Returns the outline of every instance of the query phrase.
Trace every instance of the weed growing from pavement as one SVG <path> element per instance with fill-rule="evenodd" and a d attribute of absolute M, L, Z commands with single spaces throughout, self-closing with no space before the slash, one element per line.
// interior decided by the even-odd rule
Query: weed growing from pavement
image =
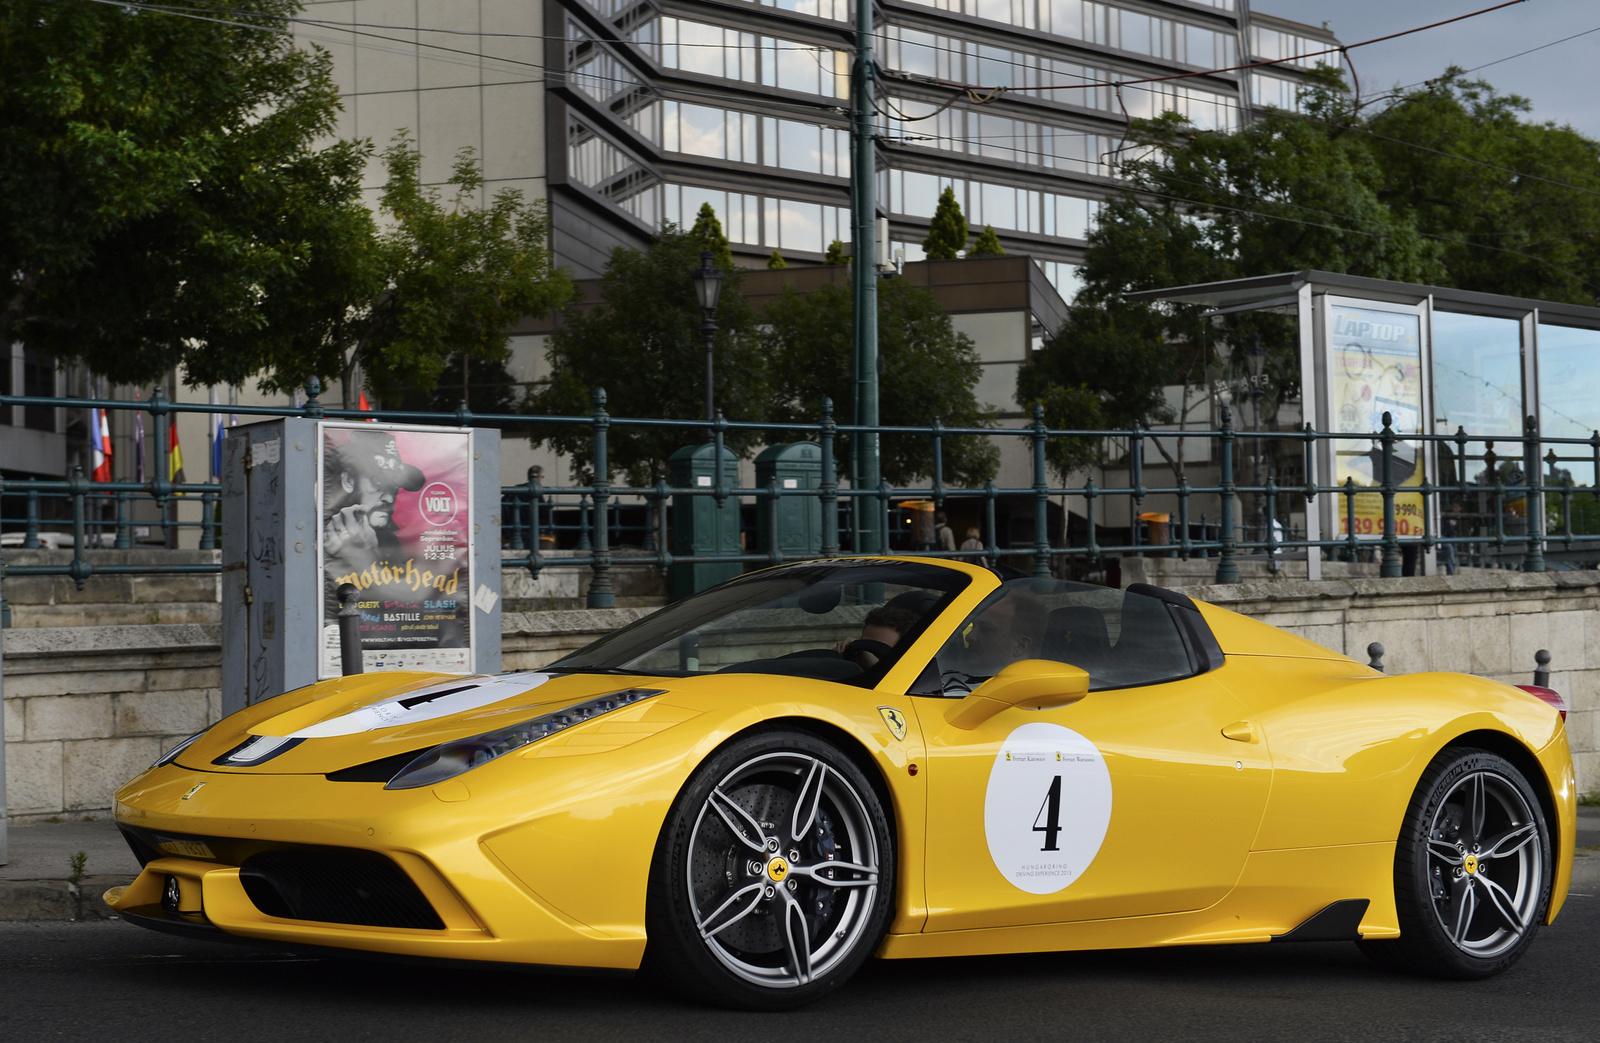
<path fill-rule="evenodd" d="M 85 851 L 81 850 L 69 856 L 68 860 L 72 873 L 68 880 L 74 883 L 81 881 L 84 875 L 88 856 Z"/>

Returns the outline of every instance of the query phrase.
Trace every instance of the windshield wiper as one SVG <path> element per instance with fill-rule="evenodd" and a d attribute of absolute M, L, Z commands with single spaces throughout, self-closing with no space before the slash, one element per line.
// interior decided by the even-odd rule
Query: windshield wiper
<path fill-rule="evenodd" d="M 590 667 L 569 667 L 554 664 L 544 668 L 544 672 L 559 673 L 598 674 L 630 676 L 677 676 L 660 672 L 637 669 Z"/>

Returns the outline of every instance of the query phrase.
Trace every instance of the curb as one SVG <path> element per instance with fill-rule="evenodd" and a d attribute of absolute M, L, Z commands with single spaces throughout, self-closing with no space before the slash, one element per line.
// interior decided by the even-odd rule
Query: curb
<path fill-rule="evenodd" d="M 19 922 L 98 920 L 115 919 L 116 915 L 102 900 L 103 893 L 111 887 L 130 884 L 132 880 L 122 875 L 90 875 L 77 882 L 58 879 L 0 881 L 0 922 Z"/>

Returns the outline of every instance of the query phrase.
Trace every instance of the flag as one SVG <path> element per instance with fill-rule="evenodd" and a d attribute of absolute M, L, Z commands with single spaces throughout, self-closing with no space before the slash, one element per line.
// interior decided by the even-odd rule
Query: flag
<path fill-rule="evenodd" d="M 145 456 L 146 452 L 143 419 L 143 412 L 135 409 L 134 414 L 135 424 L 133 440 L 134 464 L 134 480 L 139 483 L 143 483 L 147 480 L 145 470 Z M 139 401 L 139 393 L 135 392 L 135 403 Z"/>
<path fill-rule="evenodd" d="M 178 427 L 175 416 L 168 421 L 168 447 L 169 453 L 167 478 L 170 482 L 182 484 L 187 482 L 183 462 L 181 447 L 179 442 Z"/>
<path fill-rule="evenodd" d="M 212 413 L 211 442 L 211 481 L 220 483 L 223 469 L 224 416 L 221 412 Z M 220 404 L 215 386 L 210 389 L 210 401 L 213 406 Z"/>
<path fill-rule="evenodd" d="M 112 448 L 107 417 L 105 411 L 93 407 L 90 412 L 90 438 L 92 457 L 92 480 L 98 482 L 112 482 Z"/>

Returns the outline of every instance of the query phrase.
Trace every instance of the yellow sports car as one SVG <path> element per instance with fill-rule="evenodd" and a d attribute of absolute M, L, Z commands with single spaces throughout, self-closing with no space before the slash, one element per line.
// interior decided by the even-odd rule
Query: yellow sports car
<path fill-rule="evenodd" d="M 412 956 L 654 973 L 684 991 L 726 1005 L 768 1010 L 803 1004 L 841 985 L 865 960 L 1116 947 L 1350 939 L 1381 964 L 1466 979 L 1511 965 L 1564 904 L 1574 848 L 1574 775 L 1558 696 L 1455 673 L 1389 676 L 1274 628 L 1151 585 L 1116 590 L 931 559 L 848 558 L 792 564 L 746 575 L 661 610 L 536 672 L 474 677 L 389 673 L 327 681 L 251 706 L 183 743 L 116 793 L 116 818 L 145 868 L 134 884 L 106 897 L 127 920 L 155 929 Z"/>

